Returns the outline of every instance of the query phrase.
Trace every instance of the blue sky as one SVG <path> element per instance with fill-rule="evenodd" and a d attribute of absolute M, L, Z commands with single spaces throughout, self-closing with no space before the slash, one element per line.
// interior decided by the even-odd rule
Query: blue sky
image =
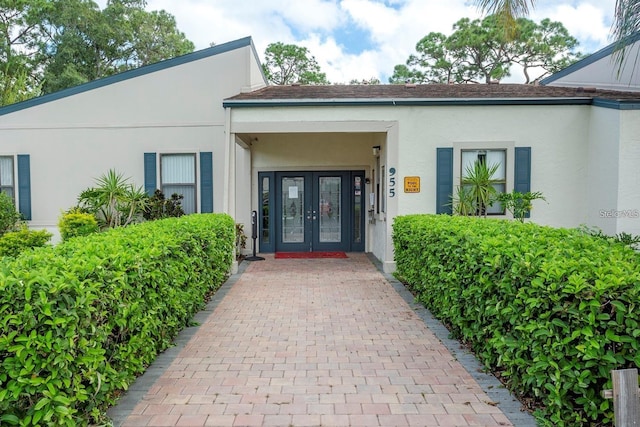
<path fill-rule="evenodd" d="M 268 43 L 278 42 L 291 43 L 307 47 L 332 83 L 346 83 L 352 79 L 368 79 L 375 76 L 385 83 L 396 64 L 404 63 L 410 54 L 414 52 L 417 41 L 430 32 L 450 33 L 453 23 L 464 17 L 479 18 L 478 10 L 466 0 L 180 0 L 148 0 L 148 10 L 164 9 L 175 16 L 180 30 L 201 49 L 213 42 L 218 44 L 251 35 L 261 58 Z M 538 0 L 530 18 L 536 21 L 546 18 L 562 22 L 572 35 L 580 41 L 579 50 L 584 53 L 592 53 L 609 44 L 609 35 L 615 0 Z M 522 79 L 515 71 L 511 81 L 517 82 Z M 98 4 L 104 5 L 107 0 L 98 0 Z"/>

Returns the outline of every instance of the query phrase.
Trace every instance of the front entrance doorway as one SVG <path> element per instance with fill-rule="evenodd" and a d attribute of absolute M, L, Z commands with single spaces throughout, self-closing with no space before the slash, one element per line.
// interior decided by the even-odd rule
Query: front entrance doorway
<path fill-rule="evenodd" d="M 261 185 L 262 205 L 260 223 L 261 251 L 266 252 L 364 251 L 364 171 L 324 171 L 322 172 L 282 172 L 260 173 L 259 181 Z"/>

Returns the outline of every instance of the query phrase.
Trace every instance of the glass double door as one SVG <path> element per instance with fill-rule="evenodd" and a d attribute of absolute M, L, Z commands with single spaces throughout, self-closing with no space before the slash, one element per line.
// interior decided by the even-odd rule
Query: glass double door
<path fill-rule="evenodd" d="M 362 176 L 354 176 L 350 171 L 340 172 L 278 172 L 275 177 L 276 185 L 276 250 L 284 252 L 303 251 L 353 251 L 353 240 L 362 240 Z"/>

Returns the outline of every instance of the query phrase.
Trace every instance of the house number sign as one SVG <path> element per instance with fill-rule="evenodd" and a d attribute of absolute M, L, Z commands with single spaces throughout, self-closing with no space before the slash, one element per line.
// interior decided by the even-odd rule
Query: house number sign
<path fill-rule="evenodd" d="M 389 170 L 389 197 L 391 198 L 395 197 L 395 190 L 396 180 L 395 176 L 396 174 L 396 170 L 394 167 L 390 167 Z"/>

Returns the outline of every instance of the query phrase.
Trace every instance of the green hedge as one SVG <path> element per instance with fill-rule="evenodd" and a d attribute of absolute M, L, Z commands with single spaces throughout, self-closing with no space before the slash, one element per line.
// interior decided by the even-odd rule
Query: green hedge
<path fill-rule="evenodd" d="M 596 425 L 613 422 L 612 402 L 599 397 L 602 389 L 611 388 L 610 370 L 640 367 L 640 256 L 628 247 L 582 234 L 575 230 L 557 229 L 509 221 L 438 215 L 416 215 L 395 218 L 393 235 L 398 276 L 410 286 L 425 305 L 448 326 L 455 337 L 467 343 L 486 366 L 501 375 L 513 392 L 527 398 L 533 397 L 540 407 L 536 412 L 541 424 L 559 426 Z"/>
<path fill-rule="evenodd" d="M 41 247 L 47 245 L 53 235 L 45 230 L 31 230 L 25 225 L 15 231 L 9 231 L 0 236 L 0 256 L 16 257 L 21 253 L 29 249 Z"/>
<path fill-rule="evenodd" d="M 0 424 L 85 425 L 104 421 L 106 408 L 115 402 L 119 393 L 154 360 L 156 354 L 171 345 L 172 338 L 189 323 L 194 313 L 202 307 L 207 296 L 220 286 L 226 278 L 231 264 L 234 241 L 234 221 L 226 215 L 205 214 L 155 221 L 70 240 L 53 248 L 36 249 L 0 266 Z"/>

